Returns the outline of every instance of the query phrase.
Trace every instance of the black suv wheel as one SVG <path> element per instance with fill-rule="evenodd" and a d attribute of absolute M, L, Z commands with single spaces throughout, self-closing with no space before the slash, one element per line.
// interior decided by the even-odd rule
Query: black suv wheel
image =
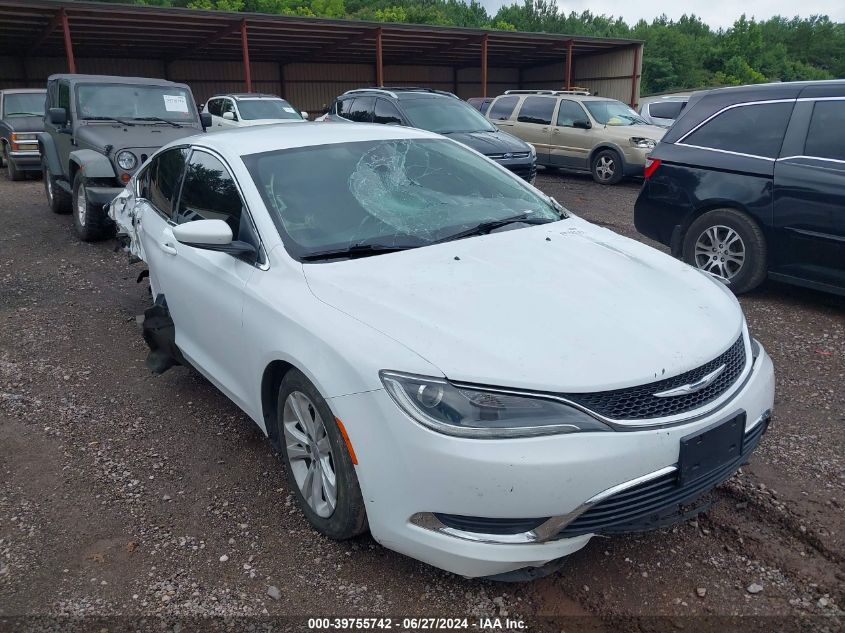
<path fill-rule="evenodd" d="M 688 264 L 717 277 L 729 286 L 734 293 L 739 294 L 753 290 L 765 280 L 767 272 L 767 247 L 765 237 L 758 225 L 744 213 L 735 209 L 726 208 L 713 210 L 703 214 L 692 223 L 686 232 L 683 242 L 683 258 Z"/>

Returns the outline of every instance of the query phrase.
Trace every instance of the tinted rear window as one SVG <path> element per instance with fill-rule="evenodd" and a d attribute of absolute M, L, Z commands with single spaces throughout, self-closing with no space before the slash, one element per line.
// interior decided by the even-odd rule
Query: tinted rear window
<path fill-rule="evenodd" d="M 684 138 L 684 144 L 770 158 L 776 158 L 779 152 L 794 103 L 790 101 L 785 103 L 754 104 L 735 107 L 723 112 Z"/>
<path fill-rule="evenodd" d="M 845 160 L 845 101 L 836 100 L 817 102 L 814 107 L 806 141 L 804 153 L 809 156 L 841 160 Z"/>
<path fill-rule="evenodd" d="M 524 100 L 518 116 L 518 122 L 541 124 L 547 125 L 551 124 L 552 116 L 556 103 L 555 97 L 528 97 Z"/>
<path fill-rule="evenodd" d="M 649 103 L 648 110 L 650 116 L 658 118 L 672 119 L 676 119 L 686 104 L 686 101 L 668 101 L 664 102 Z"/>
<path fill-rule="evenodd" d="M 518 97 L 503 97 L 494 102 L 487 115 L 489 119 L 496 120 L 506 120 L 510 118 L 519 99 Z"/>

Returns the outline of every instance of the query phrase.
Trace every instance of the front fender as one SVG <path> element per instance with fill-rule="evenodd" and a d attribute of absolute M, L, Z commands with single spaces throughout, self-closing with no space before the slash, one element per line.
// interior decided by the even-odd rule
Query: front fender
<path fill-rule="evenodd" d="M 38 132 L 37 138 L 41 155 L 46 162 L 50 172 L 54 176 L 62 176 L 64 173 L 54 139 L 48 132 Z"/>
<path fill-rule="evenodd" d="M 116 178 L 117 176 L 110 160 L 105 156 L 93 150 L 87 149 L 82 149 L 71 152 L 69 158 L 70 162 L 76 164 L 87 178 Z"/>

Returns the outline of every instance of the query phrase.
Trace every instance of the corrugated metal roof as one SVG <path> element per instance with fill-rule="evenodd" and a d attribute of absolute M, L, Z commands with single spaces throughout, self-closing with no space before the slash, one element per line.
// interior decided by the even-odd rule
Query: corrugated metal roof
<path fill-rule="evenodd" d="M 246 23 L 250 57 L 253 61 L 294 62 L 340 62 L 373 57 L 377 32 L 381 32 L 384 64 L 409 64 L 456 67 L 477 65 L 483 36 L 488 38 L 488 65 L 531 67 L 561 59 L 572 41 L 573 58 L 637 45 L 638 41 L 552 34 L 498 31 L 438 26 L 383 23 L 146 6 L 51 0 L 0 0 L 0 55 L 52 57 L 65 55 L 60 10 L 67 14 L 75 55 L 79 57 L 149 58 L 164 60 L 196 59 L 237 60 L 241 58 L 241 24 Z"/>

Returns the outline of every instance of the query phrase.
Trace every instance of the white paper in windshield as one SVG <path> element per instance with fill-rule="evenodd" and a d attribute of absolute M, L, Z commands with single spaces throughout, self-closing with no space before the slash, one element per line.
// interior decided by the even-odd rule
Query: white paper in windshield
<path fill-rule="evenodd" d="M 287 106 L 283 106 L 283 110 L 289 113 L 296 113 L 295 109 L 292 107 Z"/>
<path fill-rule="evenodd" d="M 188 113 L 189 112 L 186 98 L 182 95 L 165 95 L 163 97 L 165 105 L 165 109 L 170 112 Z"/>

